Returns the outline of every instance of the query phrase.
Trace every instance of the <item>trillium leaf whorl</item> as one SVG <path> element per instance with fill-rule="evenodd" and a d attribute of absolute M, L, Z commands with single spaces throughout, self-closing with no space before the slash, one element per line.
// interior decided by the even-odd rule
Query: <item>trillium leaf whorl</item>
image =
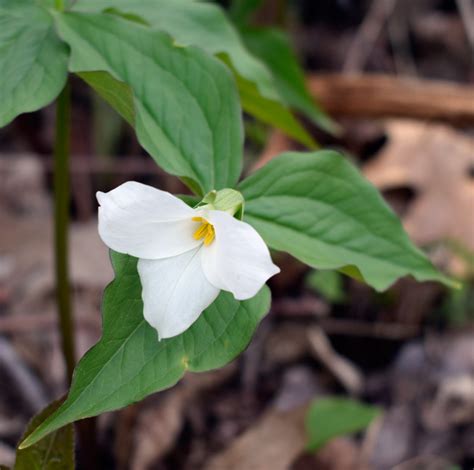
<path fill-rule="evenodd" d="M 99 233 L 105 244 L 115 251 L 139 258 L 138 271 L 141 281 L 145 320 L 157 330 L 160 339 L 173 337 L 187 330 L 207 307 L 214 302 L 221 290 L 231 292 L 237 300 L 244 300 L 254 297 L 269 278 L 279 272 L 279 268 L 273 264 L 267 246 L 253 227 L 233 217 L 243 213 L 243 197 L 236 191 L 228 189 L 209 193 L 197 207 L 193 209 L 169 193 L 135 182 L 128 182 L 107 193 L 97 192 L 99 207 Z"/>

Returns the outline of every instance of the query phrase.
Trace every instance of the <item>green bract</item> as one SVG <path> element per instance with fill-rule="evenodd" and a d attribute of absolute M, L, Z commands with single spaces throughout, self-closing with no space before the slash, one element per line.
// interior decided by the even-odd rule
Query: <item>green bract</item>
<path fill-rule="evenodd" d="M 197 45 L 213 55 L 222 53 L 227 55 L 240 75 L 257 84 L 260 91 L 266 98 L 278 99 L 279 95 L 274 86 L 271 75 L 268 70 L 245 49 L 237 33 L 226 17 L 223 11 L 216 5 L 209 3 L 186 0 L 78 0 L 73 8 L 74 11 L 91 12 L 102 12 L 110 9 L 127 14 L 131 13 L 139 17 L 147 24 L 171 35 L 177 43 L 183 46 Z"/>
<path fill-rule="evenodd" d="M 185 333 L 169 340 L 157 341 L 156 331 L 144 320 L 140 283 L 136 268 L 137 260 L 129 256 L 111 253 L 116 276 L 105 292 L 103 304 L 103 335 L 99 343 L 88 352 L 77 366 L 69 395 L 62 407 L 42 424 L 22 443 L 22 447 L 29 446 L 51 432 L 73 421 L 119 408 L 142 399 L 151 393 L 171 387 L 188 371 L 200 372 L 221 367 L 238 355 L 248 344 L 256 327 L 270 307 L 270 293 L 266 286 L 253 299 L 241 302 L 234 300 L 230 293 L 221 293 L 217 299 Z"/>
<path fill-rule="evenodd" d="M 245 203 L 244 199 L 241 193 L 232 189 L 227 188 L 219 191 L 212 191 L 203 198 L 201 205 L 213 210 L 221 210 L 229 213 L 239 219 L 243 218 L 244 207 Z"/>
<path fill-rule="evenodd" d="M 148 24 L 151 28 L 167 32 L 181 45 L 195 45 L 220 58 L 229 65 L 235 74 L 243 108 L 248 112 L 265 122 L 280 128 L 289 135 L 309 147 L 315 147 L 315 142 L 282 102 L 275 78 L 264 64 L 251 55 L 243 44 L 237 32 L 218 5 L 198 1 L 178 0 L 80 0 L 74 6 L 74 10 L 86 12 L 106 12 L 124 15 L 133 20 L 141 19 L 143 23 Z M 289 105 L 295 104 L 288 100 Z M 319 113 L 322 119 L 323 113 Z"/>
<path fill-rule="evenodd" d="M 128 21 L 114 15 L 100 14 L 67 13 L 56 16 L 59 32 L 71 48 L 70 71 L 77 72 L 107 71 L 116 79 L 129 85 L 134 95 L 136 133 L 141 144 L 156 160 L 161 167 L 170 173 L 192 181 L 191 187 L 203 194 L 210 190 L 234 185 L 241 171 L 242 139 L 238 98 L 230 75 L 222 64 L 195 47 L 177 47 L 168 35 Z"/>
<path fill-rule="evenodd" d="M 379 291 L 385 289 L 401 276 L 412 275 L 419 280 L 436 280 L 450 284 L 450 280 L 438 272 L 421 252 L 410 241 L 397 217 L 386 204 L 378 192 L 342 155 L 332 151 L 322 151 L 308 154 L 285 153 L 272 161 L 245 180 L 239 187 L 246 200 L 246 220 L 256 228 L 270 247 L 287 252 L 309 265 L 321 269 L 338 269 L 357 278 L 362 279 Z"/>

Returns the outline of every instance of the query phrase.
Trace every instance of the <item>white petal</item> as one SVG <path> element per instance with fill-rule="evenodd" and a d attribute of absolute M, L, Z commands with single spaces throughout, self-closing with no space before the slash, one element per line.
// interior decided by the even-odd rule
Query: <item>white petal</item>
<path fill-rule="evenodd" d="M 138 263 L 138 270 L 142 285 L 142 296 L 144 304 L 144 317 L 158 332 L 160 339 L 176 336 L 188 329 L 197 319 L 203 311 L 215 300 L 219 293 L 219 289 L 211 284 L 204 275 L 201 265 L 200 247 L 174 257 L 156 260 L 148 260 L 140 259 Z"/>
<path fill-rule="evenodd" d="M 215 239 L 211 245 L 202 248 L 202 260 L 204 273 L 209 281 L 215 286 L 223 290 L 232 292 L 236 299 L 241 300 L 253 297 L 270 277 L 281 271 L 272 261 L 269 251 L 265 243 L 255 229 L 245 222 L 239 221 L 223 211 L 209 211 L 207 218 L 213 225 L 215 229 Z"/>
<path fill-rule="evenodd" d="M 192 221 L 194 210 L 177 198 L 168 193 L 137 182 L 127 182 L 107 193 L 97 192 L 97 198 L 100 205 L 99 212 L 99 234 L 106 245 L 118 252 L 141 258 L 153 259 L 174 256 L 190 250 L 199 245 L 199 241 L 194 240 L 193 233 L 196 228 L 196 223 Z"/>

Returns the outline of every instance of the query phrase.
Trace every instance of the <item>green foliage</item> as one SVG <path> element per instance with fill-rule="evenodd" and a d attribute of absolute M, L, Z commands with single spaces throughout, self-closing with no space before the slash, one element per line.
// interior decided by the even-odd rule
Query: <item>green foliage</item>
<path fill-rule="evenodd" d="M 21 113 L 35 111 L 47 105 L 59 94 L 65 83 L 67 75 L 67 47 L 59 40 L 54 31 L 52 19 L 46 10 L 32 1 L 22 0 L 0 0 L 0 127 L 4 126 Z"/>
<path fill-rule="evenodd" d="M 202 194 L 214 189 L 229 187 L 235 184 L 240 174 L 242 161 L 242 129 L 238 99 L 231 76 L 223 65 L 196 47 L 181 48 L 175 45 L 167 35 L 113 15 L 72 13 L 57 14 L 57 24 L 61 35 L 71 48 L 70 71 L 78 72 L 106 71 L 116 79 L 127 84 L 133 92 L 135 109 L 135 124 L 138 140 L 163 169 L 170 173 L 186 179 L 194 190 Z M 113 96 L 123 95 L 108 83 L 100 88 L 114 90 Z M 130 121 L 129 106 L 124 105 L 121 112 Z M 113 99 L 110 92 L 108 102 L 115 106 L 118 99 Z M 95 88 L 99 80 L 95 74 Z"/>
<path fill-rule="evenodd" d="M 240 75 L 257 84 L 261 93 L 268 98 L 278 99 L 278 94 L 275 88 L 269 71 L 245 49 L 236 30 L 229 21 L 220 7 L 209 3 L 186 0 L 78 0 L 74 6 L 74 11 L 89 12 L 100 12 L 112 8 L 116 12 L 122 12 L 126 14 L 133 14 L 142 19 L 155 29 L 166 32 L 172 36 L 179 45 L 183 46 L 196 45 L 212 55 L 226 54 Z"/>
<path fill-rule="evenodd" d="M 315 451 L 324 446 L 327 442 L 335 437 L 360 431 L 366 428 L 380 413 L 380 409 L 350 399 L 333 397 L 331 398 L 324 398 L 315 400 L 312 404 L 306 417 L 306 427 L 308 438 L 307 450 Z"/>
<path fill-rule="evenodd" d="M 306 281 L 307 286 L 315 290 L 327 300 L 332 303 L 343 303 L 345 300 L 345 293 L 343 289 L 342 275 L 336 271 L 324 271 L 314 270 L 307 276 Z"/>
<path fill-rule="evenodd" d="M 19 449 L 17 452 L 14 470 L 72 470 L 75 468 L 74 459 L 74 430 L 72 425 L 68 424 L 63 428 L 52 433 L 46 438 L 26 449 Z M 51 404 L 32 419 L 23 435 L 22 440 L 28 437 L 37 427 L 57 410 L 61 405 L 64 400 L 58 400 Z"/>
<path fill-rule="evenodd" d="M 239 187 L 246 200 L 245 219 L 257 229 L 269 246 L 275 249 L 288 252 L 308 265 L 321 269 L 341 269 L 347 274 L 363 279 L 377 290 L 384 290 L 400 277 L 412 274 L 417 280 L 436 280 L 449 284 L 453 283 L 436 270 L 422 252 L 411 243 L 396 215 L 392 212 L 376 189 L 341 155 L 332 151 L 323 151 L 315 153 L 301 154 L 295 152 L 285 153 L 272 161 L 245 180 Z"/>
<path fill-rule="evenodd" d="M 99 343 L 86 354 L 77 367 L 68 398 L 61 408 L 42 424 L 23 442 L 23 446 L 31 445 L 49 433 L 73 421 L 122 407 L 142 399 L 151 393 L 171 387 L 182 377 L 186 370 L 199 372 L 221 367 L 233 359 L 246 347 L 262 317 L 267 313 L 270 303 L 270 291 L 266 286 L 252 299 L 241 302 L 235 300 L 231 294 L 222 292 L 216 300 L 185 333 L 170 339 L 158 341 L 156 331 L 144 320 L 140 281 L 136 268 L 137 259 L 113 252 L 112 259 L 116 275 L 115 279 L 105 291 L 103 305 L 103 335 Z"/>
<path fill-rule="evenodd" d="M 195 45 L 225 61 L 231 68 L 235 74 L 244 110 L 261 120 L 281 129 L 290 136 L 311 148 L 315 147 L 314 141 L 282 102 L 274 82 L 274 78 L 266 66 L 247 51 L 237 32 L 219 6 L 208 3 L 186 0 L 78 0 L 73 10 L 87 12 L 108 12 L 122 15 L 134 21 L 140 18 L 153 29 L 166 32 L 174 38 L 176 43 L 184 46 Z"/>
<path fill-rule="evenodd" d="M 330 132 L 336 132 L 339 128 L 327 115 L 315 101 L 310 94 L 306 86 L 304 73 L 299 64 L 288 37 L 283 31 L 272 28 L 252 28 L 246 27 L 241 29 L 242 36 L 247 47 L 254 55 L 262 60 L 272 72 L 277 89 L 284 100 L 288 105 L 306 115 L 313 123 Z"/>
<path fill-rule="evenodd" d="M 240 95 L 242 105 L 245 110 L 250 114 L 263 122 L 269 123 L 284 131 L 288 135 L 311 149 L 315 149 L 317 145 L 313 138 L 309 135 L 283 104 L 278 101 L 267 99 L 259 93 L 255 84 L 239 76 L 236 76 L 237 85 Z"/>

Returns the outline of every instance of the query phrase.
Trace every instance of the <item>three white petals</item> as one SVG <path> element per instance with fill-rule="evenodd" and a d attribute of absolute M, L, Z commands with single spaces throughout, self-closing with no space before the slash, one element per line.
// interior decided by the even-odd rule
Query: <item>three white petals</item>
<path fill-rule="evenodd" d="M 137 182 L 127 182 L 107 193 L 97 192 L 99 205 L 99 234 L 106 245 L 115 251 L 139 258 L 138 271 L 141 280 L 145 319 L 157 330 L 160 339 L 176 336 L 188 329 L 216 298 L 221 290 L 230 291 L 238 301 L 254 297 L 267 280 L 281 270 L 272 262 L 267 246 L 255 229 L 248 224 L 236 219 L 224 211 L 201 208 L 193 209 L 171 194 Z"/>

